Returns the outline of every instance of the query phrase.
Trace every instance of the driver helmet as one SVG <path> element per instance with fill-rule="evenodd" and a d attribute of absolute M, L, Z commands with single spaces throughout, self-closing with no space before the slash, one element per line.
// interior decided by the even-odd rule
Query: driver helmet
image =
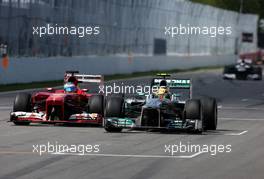
<path fill-rule="evenodd" d="M 159 86 L 162 87 L 167 87 L 167 81 L 165 80 L 161 80 Z"/>
<path fill-rule="evenodd" d="M 73 83 L 76 87 L 78 85 L 78 81 L 76 77 L 74 76 L 72 76 L 68 78 L 67 82 Z"/>
<path fill-rule="evenodd" d="M 76 93 L 77 91 L 77 87 L 74 83 L 70 82 L 68 82 L 64 84 L 64 91 L 68 93 Z"/>
<path fill-rule="evenodd" d="M 168 89 L 167 82 L 166 80 L 161 80 L 160 85 L 159 83 L 159 88 L 157 94 L 157 95 L 161 95 L 162 96 L 168 93 Z"/>
<path fill-rule="evenodd" d="M 163 95 L 167 93 L 167 91 L 166 87 L 161 87 L 158 89 L 158 93 L 156 94 L 160 95 Z"/>

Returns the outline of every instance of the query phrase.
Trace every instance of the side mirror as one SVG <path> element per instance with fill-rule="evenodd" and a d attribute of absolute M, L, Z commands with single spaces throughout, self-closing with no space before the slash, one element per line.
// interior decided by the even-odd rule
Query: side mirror
<path fill-rule="evenodd" d="M 82 89 L 82 91 L 86 92 L 90 91 L 89 90 L 85 88 L 86 89 Z"/>
<path fill-rule="evenodd" d="M 46 88 L 47 91 L 50 92 L 54 91 L 54 89 L 52 88 Z"/>
<path fill-rule="evenodd" d="M 143 93 L 140 92 L 136 93 L 140 96 L 145 96 L 145 93 L 141 92 Z"/>

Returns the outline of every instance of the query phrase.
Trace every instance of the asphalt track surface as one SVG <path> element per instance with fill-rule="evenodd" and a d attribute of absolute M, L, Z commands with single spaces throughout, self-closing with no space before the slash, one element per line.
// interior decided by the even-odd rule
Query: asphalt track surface
<path fill-rule="evenodd" d="M 237 178 L 241 179 L 256 178 L 262 179 L 264 175 L 263 169 L 264 163 L 264 85 L 264 81 L 222 81 L 220 71 L 208 71 L 204 72 L 186 73 L 177 76 L 184 78 L 193 77 L 194 86 L 194 97 L 203 95 L 216 97 L 218 101 L 219 117 L 218 129 L 214 131 L 208 131 L 201 135 L 184 133 L 175 133 L 171 134 L 150 132 L 134 132 L 126 131 L 122 133 L 106 133 L 103 128 L 91 127 L 35 125 L 29 126 L 16 126 L 7 122 L 12 105 L 15 93 L 0 93 L 0 179 L 19 178 L 29 179 L 34 178 L 72 178 L 107 179 L 114 179 L 123 178 L 134 179 L 187 178 L 203 179 L 208 178 Z M 88 153 L 84 155 L 64 153 L 45 153 L 41 155 L 33 151 L 33 145 L 47 144 L 47 142 L 67 145 L 80 144 L 100 145 L 99 152 Z M 165 145 L 179 145 L 180 143 L 185 144 L 213 145 L 231 145 L 231 152 L 219 152 L 214 155 L 209 152 L 176 152 L 172 155 L 165 151 Z M 148 78 L 138 78 L 125 82 L 130 84 L 150 82 Z"/>

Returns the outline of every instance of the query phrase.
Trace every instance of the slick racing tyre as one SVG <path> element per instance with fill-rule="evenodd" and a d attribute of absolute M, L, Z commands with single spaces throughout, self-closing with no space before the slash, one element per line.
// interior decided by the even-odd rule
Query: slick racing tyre
<path fill-rule="evenodd" d="M 19 93 L 18 95 L 17 93 L 14 103 L 13 108 L 13 112 L 21 111 L 22 112 L 31 112 L 31 95 L 26 93 Z"/>
<path fill-rule="evenodd" d="M 223 71 L 223 79 L 229 80 L 232 79 L 225 76 L 224 75 L 229 74 L 236 74 L 236 70 L 234 66 L 225 66 Z"/>
<path fill-rule="evenodd" d="M 203 126 L 202 108 L 201 105 L 200 100 L 196 100 L 193 99 L 186 101 L 184 112 L 184 118 L 187 119 L 196 120 L 200 120 L 201 124 L 202 123 L 199 129 L 195 129 L 193 132 L 200 134 L 201 133 L 204 131 Z"/>
<path fill-rule="evenodd" d="M 124 117 L 124 99 L 122 97 L 118 96 L 109 96 L 111 97 L 107 98 L 105 106 L 105 125 L 104 127 L 107 132 L 121 132 L 122 130 L 122 128 L 118 128 L 114 126 L 109 122 L 108 123 L 107 118 L 114 117 L 120 118 Z"/>
<path fill-rule="evenodd" d="M 104 96 L 102 95 L 95 95 L 91 96 L 88 100 L 88 112 L 91 113 L 95 113 L 103 115 L 104 113 Z"/>
<path fill-rule="evenodd" d="M 21 93 L 17 94 L 15 99 L 14 101 L 13 108 L 13 112 L 19 112 L 17 111 L 26 112 L 31 112 L 31 95 L 26 93 Z M 14 124 L 17 125 L 28 125 L 31 123 L 29 122 L 24 122 L 14 121 Z"/>
<path fill-rule="evenodd" d="M 201 116 L 202 116 L 201 113 L 201 105 L 200 100 L 196 100 L 192 99 L 187 101 L 186 100 L 185 109 L 185 119 L 195 119 L 193 120 L 197 119 L 201 120 L 202 119 Z"/>
<path fill-rule="evenodd" d="M 232 65 L 228 66 L 225 66 L 224 69 L 224 73 L 228 73 L 226 74 L 231 73 L 235 73 L 236 72 L 236 68 Z"/>
<path fill-rule="evenodd" d="M 255 80 L 262 80 L 262 74 L 263 76 L 262 72 L 262 68 L 258 67 L 254 70 L 254 73 L 258 75 L 260 77 Z"/>
<path fill-rule="evenodd" d="M 107 132 L 114 133 L 118 133 L 122 131 L 122 128 L 119 128 L 115 127 L 110 124 L 109 125 L 106 121 L 105 127 L 104 127 Z"/>
<path fill-rule="evenodd" d="M 257 68 L 259 69 L 258 72 L 259 76 L 259 80 L 262 80 L 263 75 L 262 68 Z"/>
<path fill-rule="evenodd" d="M 235 73 L 235 71 L 236 71 L 234 66 L 225 66 L 224 69 L 224 73 L 226 74 L 231 73 Z"/>
<path fill-rule="evenodd" d="M 22 126 L 26 126 L 30 124 L 30 122 L 22 122 L 14 121 L 13 123 L 16 125 Z"/>
<path fill-rule="evenodd" d="M 110 97 L 106 100 L 105 109 L 105 117 L 120 117 L 120 118 L 124 116 L 124 99 L 121 97 L 116 96 L 112 96 Z"/>
<path fill-rule="evenodd" d="M 217 126 L 217 103 L 215 99 L 213 98 L 209 98 L 205 97 L 200 100 L 201 101 L 203 116 L 203 128 L 206 130 L 216 130 Z"/>

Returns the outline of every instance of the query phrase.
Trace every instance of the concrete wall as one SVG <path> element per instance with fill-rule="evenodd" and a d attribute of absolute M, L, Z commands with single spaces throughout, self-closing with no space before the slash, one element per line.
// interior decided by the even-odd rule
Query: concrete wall
<path fill-rule="evenodd" d="M 45 58 L 10 58 L 9 68 L 5 69 L 0 68 L 0 84 L 17 83 L 22 83 L 38 81 L 57 80 L 63 79 L 63 75 L 66 70 L 78 70 L 82 73 L 91 74 L 114 74 L 138 72 L 145 71 L 158 70 L 181 69 L 186 69 L 196 67 L 212 66 L 229 64 L 235 61 L 235 55 L 222 55 L 220 56 L 192 56 L 188 57 L 172 56 L 142 56 L 132 57 L 131 59 L 126 56 L 90 57 L 81 57 L 67 58 L 63 57 Z"/>

